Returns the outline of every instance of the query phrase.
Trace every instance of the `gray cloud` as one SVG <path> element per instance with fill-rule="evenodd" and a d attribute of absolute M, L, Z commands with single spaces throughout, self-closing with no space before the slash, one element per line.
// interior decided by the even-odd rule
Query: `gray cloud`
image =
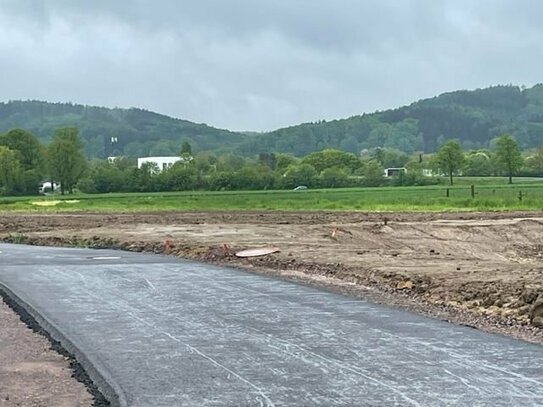
<path fill-rule="evenodd" d="M 529 85 L 540 82 L 543 62 L 543 26 L 539 21 L 543 11 L 543 3 L 537 0 L 410 0 L 339 0 L 335 2 L 312 0 L 204 0 L 197 1 L 152 0 L 3 0 L 0 10 L 0 87 L 3 99 L 41 99 L 123 107 L 136 106 L 187 119 L 233 129 L 265 130 L 306 121 L 338 118 L 397 106 L 445 91 L 509 83 Z"/>

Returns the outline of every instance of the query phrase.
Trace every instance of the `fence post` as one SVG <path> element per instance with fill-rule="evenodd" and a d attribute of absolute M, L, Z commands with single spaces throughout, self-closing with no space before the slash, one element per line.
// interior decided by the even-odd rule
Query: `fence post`
<path fill-rule="evenodd" d="M 475 198 L 475 185 L 471 185 L 471 197 L 474 198 Z"/>
<path fill-rule="evenodd" d="M 449 188 L 446 188 L 446 197 L 449 197 L 450 195 Z"/>

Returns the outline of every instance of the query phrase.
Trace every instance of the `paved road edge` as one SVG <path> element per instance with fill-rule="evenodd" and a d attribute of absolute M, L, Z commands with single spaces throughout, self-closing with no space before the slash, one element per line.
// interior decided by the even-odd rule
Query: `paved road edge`
<path fill-rule="evenodd" d="M 70 354 L 81 367 L 96 388 L 97 391 L 103 395 L 112 407 L 127 407 L 126 397 L 120 387 L 111 378 L 105 369 L 99 367 L 98 364 L 92 363 L 82 351 L 72 343 L 72 341 L 59 329 L 45 317 L 38 312 L 34 307 L 24 300 L 8 286 L 0 280 L 0 298 L 4 298 L 10 307 L 21 317 L 21 311 L 28 314 L 45 333 L 52 339 L 58 342 L 63 350 Z M 28 326 L 28 321 L 24 321 Z M 89 388 L 89 383 L 85 383 Z M 11 307 L 12 303 L 15 307 Z"/>

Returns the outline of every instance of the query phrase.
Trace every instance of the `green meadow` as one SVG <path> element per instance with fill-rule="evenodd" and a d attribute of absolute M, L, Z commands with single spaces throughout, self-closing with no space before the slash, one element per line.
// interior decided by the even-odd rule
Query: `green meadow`
<path fill-rule="evenodd" d="M 383 187 L 367 188 L 311 189 L 299 191 L 286 190 L 209 192 L 205 191 L 183 192 L 149 193 L 75 194 L 63 197 L 59 196 L 31 197 L 8 197 L 0 199 L 0 212 L 141 212 L 186 211 L 268 210 L 287 211 L 310 210 L 403 211 L 501 211 L 524 210 L 543 210 L 543 179 L 531 180 L 517 179 L 513 185 L 504 184 L 504 179 L 459 179 L 454 187 L 440 185 L 417 187 Z M 475 185 L 475 195 L 472 196 L 471 185 Z"/>

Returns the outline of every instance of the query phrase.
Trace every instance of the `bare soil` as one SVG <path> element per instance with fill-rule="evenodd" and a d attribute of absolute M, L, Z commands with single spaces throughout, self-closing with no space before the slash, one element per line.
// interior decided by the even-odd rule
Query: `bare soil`
<path fill-rule="evenodd" d="M 84 385 L 72 377 L 71 360 L 52 349 L 47 338 L 32 331 L 19 318 L 0 298 L 0 407 L 13 407 L 17 406 L 34 407 L 87 407 L 92 405 L 93 398 Z"/>
<path fill-rule="evenodd" d="M 323 286 L 327 288 L 410 309 L 414 311 L 493 332 L 498 332 L 534 342 L 543 342 L 543 212 L 445 213 L 284 212 L 202 212 L 198 213 L 79 214 L 25 215 L 12 214 L 0 215 L 0 239 L 20 243 L 118 248 L 136 251 L 149 251 L 241 267 L 256 272 L 276 275 Z M 258 258 L 240 259 L 234 255 L 236 250 L 267 246 L 278 247 L 282 252 Z"/>
<path fill-rule="evenodd" d="M 337 212 L 213 212 L 206 213 L 118 214 L 0 215 L 0 239 L 9 242 L 46 245 L 79 246 L 163 253 L 215 263 L 231 265 L 255 272 L 274 275 L 408 309 L 423 314 L 543 344 L 543 213 L 432 213 L 428 214 Z M 74 378 L 70 360 L 53 349 L 46 337 L 32 332 L 0 299 L 0 407 L 25 406 L 90 406 L 94 402 L 86 387 Z M 244 259 L 235 257 L 236 250 L 276 245 L 282 252 L 263 257 Z"/>

